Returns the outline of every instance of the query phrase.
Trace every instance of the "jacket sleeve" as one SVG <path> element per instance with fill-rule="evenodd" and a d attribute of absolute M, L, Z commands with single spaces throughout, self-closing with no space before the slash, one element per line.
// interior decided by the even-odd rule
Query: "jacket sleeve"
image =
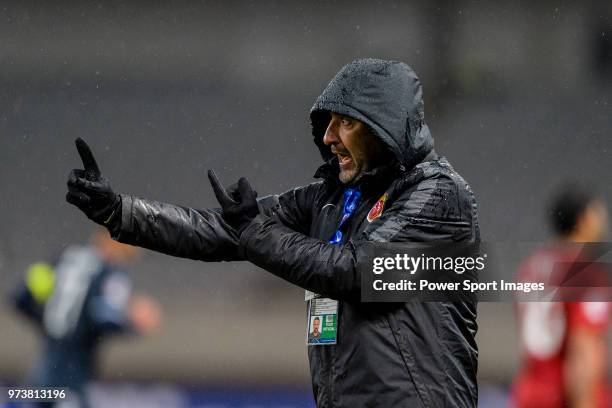
<path fill-rule="evenodd" d="M 44 307 L 36 302 L 30 291 L 25 284 L 20 284 L 11 294 L 11 301 L 16 310 L 33 322 L 38 325 L 41 325 Z"/>
<path fill-rule="evenodd" d="M 262 215 L 257 216 L 243 233 L 240 239 L 240 250 L 241 256 L 262 268 L 294 284 L 327 297 L 342 300 L 359 300 L 361 293 L 361 278 L 357 266 L 358 260 L 362 254 L 362 244 L 364 240 L 384 242 L 426 242 L 451 239 L 459 241 L 474 236 L 475 226 L 475 212 L 458 210 L 470 208 L 471 194 L 469 190 L 457 188 L 456 183 L 449 179 L 432 179 L 423 182 L 401 193 L 391 206 L 385 211 L 381 217 L 370 224 L 359 241 L 350 240 L 345 245 L 333 245 L 321 240 L 309 237 L 284 226 L 273 217 Z"/>
<path fill-rule="evenodd" d="M 236 232 L 223 220 L 220 209 L 208 209 L 202 210 L 138 198 L 121 194 L 121 219 L 116 228 L 111 229 L 112 237 L 121 242 L 142 247 L 174 256 L 205 261 L 222 261 L 243 260 L 238 253 L 238 237 Z M 268 196 L 258 200 L 261 214 L 273 215 L 284 225 L 297 231 L 308 233 L 310 222 L 310 204 L 319 190 L 320 183 L 313 183 L 304 187 L 300 187 L 279 195 Z"/>
<path fill-rule="evenodd" d="M 144 199 L 121 194 L 121 221 L 117 228 L 111 229 L 111 234 L 113 238 L 121 242 L 142 247 L 174 256 L 206 261 L 226 261 L 238 259 L 236 251 L 237 237 L 235 231 L 222 220 L 220 209 L 199 210 L 181 206 Z"/>

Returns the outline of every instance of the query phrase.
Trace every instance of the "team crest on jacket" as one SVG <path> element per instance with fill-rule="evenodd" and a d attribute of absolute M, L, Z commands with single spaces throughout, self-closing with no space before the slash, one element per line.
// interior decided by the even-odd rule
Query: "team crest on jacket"
<path fill-rule="evenodd" d="M 386 192 L 375 204 L 371 209 L 367 215 L 367 219 L 370 223 L 376 219 L 382 214 L 384 207 L 386 201 L 388 196 Z"/>

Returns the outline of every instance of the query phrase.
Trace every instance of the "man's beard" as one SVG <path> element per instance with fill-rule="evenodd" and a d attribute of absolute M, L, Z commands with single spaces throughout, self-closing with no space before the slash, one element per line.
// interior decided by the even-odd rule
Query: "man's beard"
<path fill-rule="evenodd" d="M 347 185 L 356 183 L 361 177 L 363 173 L 363 167 L 361 162 L 356 162 L 353 158 L 353 168 L 348 170 L 344 170 L 340 167 L 339 179 L 342 183 Z"/>

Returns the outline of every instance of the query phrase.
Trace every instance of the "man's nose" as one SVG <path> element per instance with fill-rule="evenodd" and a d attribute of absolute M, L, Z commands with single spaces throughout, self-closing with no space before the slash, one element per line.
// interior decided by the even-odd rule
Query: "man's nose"
<path fill-rule="evenodd" d="M 337 132 L 337 127 L 335 123 L 336 121 L 333 119 L 331 119 L 326 129 L 323 139 L 323 143 L 326 145 L 331 145 L 335 144 L 339 142 L 339 138 Z"/>

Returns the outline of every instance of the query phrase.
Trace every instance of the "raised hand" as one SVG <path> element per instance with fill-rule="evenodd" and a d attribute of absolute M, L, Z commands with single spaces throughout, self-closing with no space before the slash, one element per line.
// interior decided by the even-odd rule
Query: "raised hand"
<path fill-rule="evenodd" d="M 208 170 L 208 176 L 215 195 L 223 211 L 223 217 L 226 222 L 240 234 L 246 228 L 253 218 L 259 214 L 259 210 L 256 199 L 257 195 L 246 178 L 242 177 L 239 179 L 238 183 L 231 186 L 226 190 L 222 185 L 214 170 Z"/>
<path fill-rule="evenodd" d="M 70 172 L 67 183 L 68 189 L 66 196 L 66 200 L 77 207 L 86 214 L 88 218 L 101 225 L 108 226 L 113 219 L 117 219 L 116 215 L 120 212 L 120 207 L 121 201 L 120 196 L 113 191 L 109 182 L 101 173 L 94 157 L 89 147 L 83 139 L 77 138 L 75 142 L 77 149 L 83 163 L 84 169 L 74 169 Z"/>
<path fill-rule="evenodd" d="M 83 139 L 77 138 L 75 141 L 76 147 L 84 166 L 86 179 L 93 181 L 97 181 L 101 177 L 101 173 L 99 169 L 98 165 L 89 147 Z"/>

